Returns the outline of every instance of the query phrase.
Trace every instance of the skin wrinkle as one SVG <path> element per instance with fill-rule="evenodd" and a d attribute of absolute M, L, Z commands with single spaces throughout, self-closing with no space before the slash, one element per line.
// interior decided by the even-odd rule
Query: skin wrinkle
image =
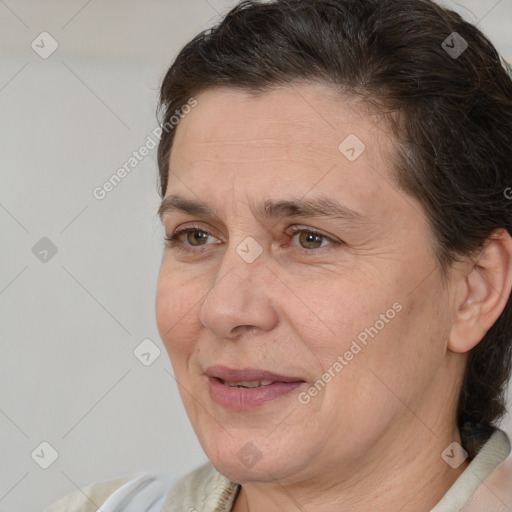
<path fill-rule="evenodd" d="M 391 235 L 384 232 L 378 232 L 378 225 L 369 221 L 364 221 L 358 224 L 359 230 L 342 220 L 326 219 L 319 216 L 315 223 L 323 225 L 323 231 L 327 231 L 334 240 L 331 244 L 337 242 L 341 243 L 345 246 L 347 251 L 354 253 L 359 253 L 363 256 L 368 255 L 375 255 L 379 254 L 379 245 L 384 240 L 389 240 Z M 273 230 L 278 232 L 280 228 L 287 221 L 284 219 L 279 221 L 261 220 L 258 223 L 262 230 L 268 231 Z M 209 222 L 222 234 L 218 236 L 215 231 L 215 236 L 225 243 L 229 241 L 226 232 L 226 224 L 213 220 Z M 172 216 L 168 216 L 171 217 L 165 221 L 166 230 L 170 235 L 177 227 L 176 222 L 172 222 Z M 306 219 L 297 218 L 294 223 L 300 224 L 304 223 Z M 258 237 L 259 243 L 265 245 L 262 237 Z M 311 216 L 309 222 L 316 218 Z M 385 252 L 380 254 L 385 257 Z"/>
<path fill-rule="evenodd" d="M 268 153 L 272 153 L 272 149 L 274 148 L 280 151 L 282 147 L 282 142 L 275 141 L 272 139 L 261 138 L 263 139 L 258 139 L 244 140 L 233 142 L 210 141 L 204 145 L 207 150 L 210 145 L 216 149 L 221 149 L 224 147 L 232 148 L 241 147 L 247 152 L 249 147 L 257 149 L 261 148 L 265 148 Z M 300 148 L 308 148 L 308 154 L 314 153 L 320 156 L 328 157 L 330 162 L 334 164 L 338 161 L 333 158 L 333 154 L 332 150 L 320 150 L 312 145 L 306 145 L 292 142 L 287 145 L 289 149 Z M 251 158 L 252 161 L 261 162 L 283 161 L 288 162 L 303 163 L 299 160 L 295 160 L 287 154 L 282 157 L 276 156 L 272 158 L 265 156 L 261 159 L 255 158 Z M 229 160 L 233 163 L 247 163 L 247 157 L 242 160 Z M 316 167 L 312 163 L 311 167 Z M 249 157 L 250 153 L 245 155 Z M 209 160 L 210 162 L 215 160 Z"/>
<path fill-rule="evenodd" d="M 327 94 L 323 85 L 300 85 L 300 90 L 332 124 L 336 132 L 319 118 L 295 133 L 293 120 L 306 118 L 311 108 L 292 90 L 280 89 L 254 99 L 240 91 L 214 89 L 198 94 L 198 106 L 179 124 L 170 163 L 178 174 L 170 177 L 166 195 L 177 194 L 206 202 L 219 216 L 222 222 L 175 214 L 165 219 L 167 235 L 178 226 L 197 224 L 230 244 L 211 244 L 198 256 L 165 248 L 157 289 L 157 324 L 177 378 L 196 400 L 183 393 L 181 397 L 200 443 L 217 470 L 244 484 L 234 511 L 259 510 L 297 511 L 291 496 L 307 510 L 322 512 L 363 512 L 378 503 L 379 509 L 409 512 L 431 509 L 466 466 L 467 462 L 454 471 L 439 456 L 452 441 L 461 442 L 454 420 L 454 404 L 466 357 L 447 350 L 456 295 L 451 282 L 444 286 L 431 249 L 432 232 L 419 204 L 392 185 L 387 162 L 395 144 L 389 137 L 340 99 Z M 245 412 L 224 409 L 210 399 L 204 369 L 211 364 L 258 367 L 303 378 L 313 384 L 349 347 L 356 335 L 371 325 L 398 300 L 404 309 L 307 405 L 299 404 L 296 393 Z M 253 216 L 249 205 L 267 199 L 312 196 L 323 193 L 364 214 L 366 221 L 353 229 L 326 219 L 299 219 L 266 222 Z M 346 241 L 345 245 L 305 256 L 282 235 L 290 223 L 313 227 Z M 348 133 L 355 133 L 366 144 L 366 151 L 351 163 L 336 148 Z M 249 235 L 262 245 L 263 253 L 249 265 L 234 250 Z M 243 465 L 236 454 L 248 442 L 255 444 L 264 456 L 251 469 Z M 283 143 L 248 148 L 243 144 L 222 143 L 243 140 L 279 140 Z M 266 123 L 265 109 L 273 112 L 273 128 L 284 127 L 275 139 Z M 321 148 L 312 157 L 306 146 Z"/>

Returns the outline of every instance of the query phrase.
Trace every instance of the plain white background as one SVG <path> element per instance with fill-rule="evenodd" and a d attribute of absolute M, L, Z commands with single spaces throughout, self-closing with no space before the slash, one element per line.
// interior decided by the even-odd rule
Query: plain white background
<path fill-rule="evenodd" d="M 0 220 L 1 234 L 0 283 L 0 337 L 2 345 L 0 364 L 0 510 L 12 512 L 38 512 L 65 494 L 94 481 L 106 480 L 148 471 L 164 472 L 172 482 L 207 460 L 187 420 L 166 353 L 158 335 L 154 315 L 154 295 L 164 236 L 155 213 L 158 207 L 156 147 L 101 201 L 93 193 L 147 141 L 157 124 L 155 112 L 159 82 L 180 48 L 199 31 L 212 25 L 236 1 L 220 0 L 88 0 L 0 0 Z M 512 0 L 473 0 L 447 4 L 481 27 L 508 60 L 512 58 Z M 137 346 L 148 338 L 162 352 L 148 367 L 133 355 Z M 59 47 L 47 58 L 40 57 L 55 44 Z M 512 435 L 512 424 L 508 418 L 502 426 Z"/>

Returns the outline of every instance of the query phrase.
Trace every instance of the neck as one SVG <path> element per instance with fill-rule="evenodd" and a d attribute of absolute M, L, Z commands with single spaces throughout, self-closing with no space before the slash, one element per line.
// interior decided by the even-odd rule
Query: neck
<path fill-rule="evenodd" d="M 406 512 L 428 512 L 443 496 L 468 465 L 467 460 L 454 470 L 441 457 L 442 452 L 454 441 L 461 443 L 458 429 L 435 428 L 431 430 L 413 417 L 406 431 L 388 433 L 370 453 L 371 460 L 354 464 L 349 474 L 325 473 L 314 481 L 298 481 L 290 485 L 283 485 L 277 480 L 269 483 L 251 482 L 243 484 L 232 512 L 257 512 L 266 511 L 296 512 L 300 510 L 314 510 L 318 512 L 366 512 L 373 509 Z"/>

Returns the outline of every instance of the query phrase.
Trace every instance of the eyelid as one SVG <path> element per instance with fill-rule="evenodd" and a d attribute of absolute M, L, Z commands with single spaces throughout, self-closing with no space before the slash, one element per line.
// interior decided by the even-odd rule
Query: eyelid
<path fill-rule="evenodd" d="M 212 234 L 211 230 L 204 228 L 199 225 L 187 225 L 185 226 L 181 226 L 174 229 L 169 237 L 165 236 L 165 240 L 172 242 L 178 243 L 187 247 L 195 247 L 199 248 L 203 246 L 189 246 L 186 244 L 180 242 L 176 239 L 180 236 L 187 233 L 187 232 L 196 231 L 207 234 L 210 237 L 218 239 L 220 244 L 223 242 L 219 238 Z M 212 245 L 210 244 L 204 244 L 207 245 Z"/>
<path fill-rule="evenodd" d="M 171 233 L 171 236 L 179 234 L 191 230 L 195 230 L 207 233 L 212 236 L 215 236 L 215 238 L 220 238 L 212 234 L 215 229 L 213 229 L 207 224 L 203 225 L 201 221 L 192 221 L 192 224 L 188 224 L 180 225 L 174 228 L 170 229 L 165 229 L 165 231 Z"/>
<path fill-rule="evenodd" d="M 289 232 L 294 235 L 298 232 L 306 231 L 320 235 L 332 242 L 336 242 L 341 243 L 341 241 L 326 233 L 321 230 L 305 225 L 291 225 L 286 229 L 285 233 L 288 234 Z M 207 234 L 216 238 L 209 229 L 210 228 L 204 228 L 197 224 L 191 225 L 181 226 L 174 229 L 171 236 L 175 236 L 180 234 L 191 230 L 195 230 L 203 232 Z"/>
<path fill-rule="evenodd" d="M 193 231 L 201 232 L 211 237 L 219 239 L 210 232 L 209 228 L 202 228 L 198 223 L 191 225 L 179 226 L 172 231 L 172 235 L 168 237 L 166 235 L 165 240 L 174 248 L 181 251 L 200 253 L 201 250 L 209 245 L 214 245 L 216 242 L 195 246 L 179 241 L 180 236 L 189 232 Z M 289 227 L 283 232 L 292 238 L 299 233 L 306 232 L 320 236 L 329 242 L 327 246 L 323 246 L 312 249 L 309 249 L 298 246 L 293 246 L 300 251 L 311 254 L 320 253 L 332 246 L 343 245 L 344 242 L 316 228 L 310 226 L 294 224 Z M 221 239 L 218 243 L 224 243 Z"/>
<path fill-rule="evenodd" d="M 305 231 L 313 233 L 321 236 L 328 240 L 334 244 L 338 243 L 343 243 L 343 242 L 326 233 L 319 229 L 304 225 L 291 225 L 286 231 L 286 232 L 290 231 L 292 235 Z"/>

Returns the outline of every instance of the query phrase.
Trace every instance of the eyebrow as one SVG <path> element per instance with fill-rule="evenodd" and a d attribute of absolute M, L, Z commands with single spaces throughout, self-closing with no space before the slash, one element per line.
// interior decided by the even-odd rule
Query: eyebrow
<path fill-rule="evenodd" d="M 267 200 L 255 206 L 251 204 L 251 209 L 259 217 L 264 219 L 277 218 L 326 217 L 350 221 L 360 221 L 365 218 L 362 214 L 343 205 L 334 199 L 324 196 L 304 200 L 303 199 L 283 200 L 275 201 Z M 190 199 L 177 195 L 170 195 L 163 199 L 158 210 L 158 215 L 162 221 L 165 215 L 175 212 L 179 212 L 194 216 L 213 218 L 220 220 L 218 216 L 203 202 Z"/>

